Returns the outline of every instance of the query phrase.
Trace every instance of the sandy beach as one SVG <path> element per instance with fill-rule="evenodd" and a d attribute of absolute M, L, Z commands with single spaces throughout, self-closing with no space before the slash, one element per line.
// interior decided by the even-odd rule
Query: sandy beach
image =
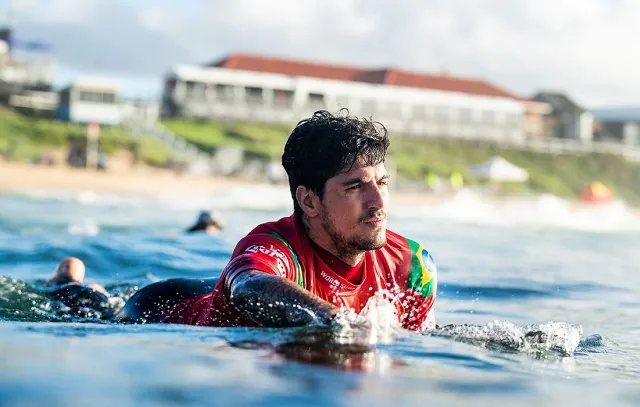
<path fill-rule="evenodd" d="M 73 168 L 65 165 L 51 166 L 41 166 L 25 163 L 0 161 L 0 193 L 17 192 L 29 190 L 82 191 L 88 191 L 143 195 L 158 195 L 170 193 L 188 195 L 197 194 L 231 185 L 245 184 L 250 185 L 249 181 L 231 178 L 191 174 L 178 174 L 174 171 L 143 166 L 128 168 L 116 168 L 104 172 L 92 170 Z"/>
<path fill-rule="evenodd" d="M 79 192 L 86 191 L 132 195 L 157 196 L 172 194 L 191 196 L 202 195 L 218 189 L 242 186 L 261 185 L 257 182 L 239 178 L 185 173 L 180 175 L 171 170 L 159 169 L 142 165 L 136 167 L 124 166 L 117 166 L 104 172 L 70 167 L 65 165 L 43 166 L 17 162 L 0 161 L 0 193 L 8 193 L 34 190 Z M 425 193 L 404 191 L 394 191 L 392 197 L 393 203 L 406 204 L 414 204 L 446 200 L 446 196 Z"/>

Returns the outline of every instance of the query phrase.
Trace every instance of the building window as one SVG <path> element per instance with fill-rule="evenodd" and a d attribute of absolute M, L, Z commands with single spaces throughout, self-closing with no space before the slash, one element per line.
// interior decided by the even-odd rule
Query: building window
<path fill-rule="evenodd" d="M 469 108 L 461 108 L 459 112 L 459 122 L 464 125 L 471 124 L 473 121 L 472 110 Z"/>
<path fill-rule="evenodd" d="M 425 106 L 423 105 L 414 105 L 412 108 L 412 118 L 419 119 L 424 119 L 427 117 L 426 112 Z"/>
<path fill-rule="evenodd" d="M 196 82 L 190 81 L 186 81 L 185 84 L 186 93 L 189 97 L 190 96 L 194 93 L 195 83 Z"/>
<path fill-rule="evenodd" d="M 206 97 L 208 100 L 212 100 L 215 99 L 216 95 L 216 85 L 214 84 L 208 83 L 206 86 Z"/>
<path fill-rule="evenodd" d="M 338 108 L 349 108 L 349 105 L 350 101 L 348 96 L 345 96 L 344 95 L 336 97 L 336 104 Z"/>
<path fill-rule="evenodd" d="M 436 106 L 435 111 L 435 120 L 439 123 L 448 123 L 450 120 L 450 110 L 448 107 L 444 106 Z"/>
<path fill-rule="evenodd" d="M 393 118 L 398 118 L 402 117 L 402 104 L 399 102 L 388 102 L 385 107 L 381 113 L 386 117 Z"/>
<path fill-rule="evenodd" d="M 487 125 L 491 125 L 495 124 L 495 113 L 494 111 L 486 110 L 487 111 L 483 111 L 482 118 L 482 122 Z"/>
<path fill-rule="evenodd" d="M 374 112 L 376 108 L 376 104 L 374 100 L 371 99 L 361 100 L 361 115 L 365 117 L 372 117 Z"/>
<path fill-rule="evenodd" d="M 60 93 L 60 98 L 59 100 L 61 105 L 69 105 L 70 101 L 70 89 L 67 88 L 67 89 L 62 90 Z"/>
<path fill-rule="evenodd" d="M 205 98 L 206 90 L 206 85 L 203 83 L 191 81 L 186 81 L 186 96 L 191 99 L 201 100 Z"/>
<path fill-rule="evenodd" d="M 112 93 L 103 93 L 102 95 L 102 99 L 103 103 L 108 104 L 114 104 L 116 101 L 116 95 Z"/>
<path fill-rule="evenodd" d="M 235 90 L 233 86 L 224 84 L 216 84 L 216 97 L 218 101 L 225 102 L 232 102 L 235 98 Z"/>
<path fill-rule="evenodd" d="M 93 102 L 93 98 L 91 92 L 81 91 L 78 94 L 78 100 L 84 102 Z"/>
<path fill-rule="evenodd" d="M 264 103 L 263 102 L 263 89 L 259 87 L 245 87 L 245 101 L 249 104 L 255 105 Z"/>
<path fill-rule="evenodd" d="M 92 103 L 107 104 L 114 104 L 116 101 L 116 96 L 112 93 L 102 92 L 80 91 L 78 95 L 78 100 L 82 102 Z"/>
<path fill-rule="evenodd" d="M 522 117 L 521 115 L 516 113 L 517 114 L 506 114 L 506 123 L 508 127 L 513 128 L 517 128 L 521 126 L 522 124 Z"/>
<path fill-rule="evenodd" d="M 323 94 L 315 93 L 309 93 L 308 102 L 309 107 L 313 108 L 314 109 L 324 109 L 325 107 L 325 98 Z"/>
<path fill-rule="evenodd" d="M 289 90 L 273 89 L 273 102 L 275 106 L 280 107 L 291 107 L 293 104 L 293 100 L 294 92 Z"/>

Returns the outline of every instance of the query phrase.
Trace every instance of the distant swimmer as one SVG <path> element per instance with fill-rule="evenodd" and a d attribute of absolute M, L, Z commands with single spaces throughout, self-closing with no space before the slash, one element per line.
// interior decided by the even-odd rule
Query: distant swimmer
<path fill-rule="evenodd" d="M 205 232 L 206 234 L 213 235 L 220 233 L 224 228 L 224 224 L 220 216 L 217 212 L 213 211 L 201 211 L 195 224 L 189 228 L 186 232 L 188 233 L 201 232 Z"/>
<path fill-rule="evenodd" d="M 48 297 L 60 301 L 73 310 L 72 313 L 77 313 L 81 312 L 85 314 L 90 311 L 103 313 L 109 309 L 109 299 L 110 295 L 104 287 L 96 283 L 85 285 L 83 283 L 86 271 L 84 263 L 78 258 L 71 257 L 63 260 L 59 263 L 50 279 L 45 284 L 46 289 L 45 292 Z"/>

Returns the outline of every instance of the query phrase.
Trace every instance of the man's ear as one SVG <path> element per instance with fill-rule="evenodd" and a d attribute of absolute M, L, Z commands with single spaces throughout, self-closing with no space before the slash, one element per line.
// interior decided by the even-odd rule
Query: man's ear
<path fill-rule="evenodd" d="M 317 204 L 318 206 L 319 201 L 318 197 L 313 191 L 302 185 L 299 185 L 296 190 L 296 199 L 300 207 L 305 214 L 310 218 L 316 217 L 319 214 Z"/>

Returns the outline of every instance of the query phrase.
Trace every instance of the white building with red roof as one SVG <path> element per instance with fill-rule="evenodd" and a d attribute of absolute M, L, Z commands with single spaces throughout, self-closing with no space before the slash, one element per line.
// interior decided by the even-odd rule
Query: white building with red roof
<path fill-rule="evenodd" d="M 211 118 L 286 123 L 294 123 L 322 108 L 334 112 L 341 108 L 348 108 L 351 114 L 369 117 L 384 124 L 392 133 L 418 136 L 453 137 L 500 140 L 522 140 L 528 135 L 526 122 L 531 119 L 532 103 L 485 81 L 454 77 L 446 74 L 432 75 L 409 72 L 394 68 L 378 69 L 366 69 L 249 55 L 235 54 L 205 66 L 178 65 L 167 74 L 162 105 L 163 117 Z"/>

